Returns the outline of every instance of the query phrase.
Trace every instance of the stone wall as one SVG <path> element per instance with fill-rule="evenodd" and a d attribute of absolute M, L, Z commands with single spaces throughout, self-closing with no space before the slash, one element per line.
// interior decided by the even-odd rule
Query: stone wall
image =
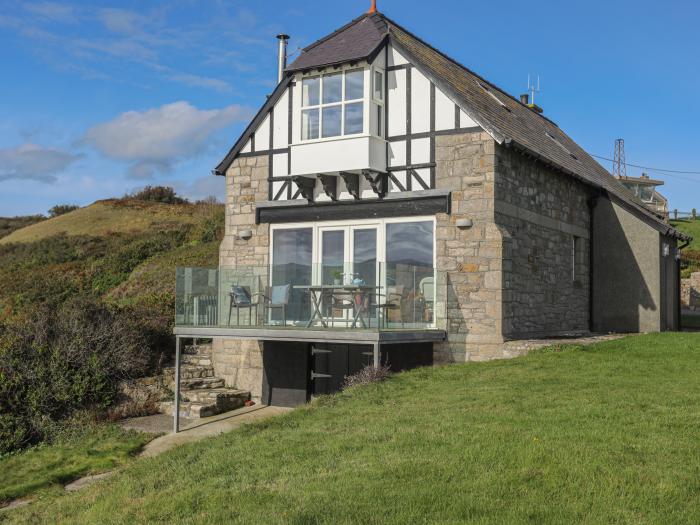
<path fill-rule="evenodd" d="M 255 203 L 266 201 L 268 197 L 268 157 L 263 155 L 236 159 L 226 173 L 226 207 L 225 236 L 220 248 L 220 266 L 224 268 L 263 267 L 269 264 L 269 225 L 265 224 L 255 225 Z M 224 379 L 227 387 L 250 391 L 252 399 L 259 402 L 262 392 L 263 375 L 261 342 L 256 341 L 218 338 L 213 341 L 212 356 L 212 364 L 215 370 L 215 375 Z M 238 233 L 243 230 L 252 230 L 253 236 L 248 240 L 240 239 Z"/>
<path fill-rule="evenodd" d="M 444 326 L 448 334 L 448 342 L 435 345 L 435 363 L 489 359 L 502 356 L 502 317 L 501 306 L 502 284 L 502 235 L 494 223 L 494 163 L 495 142 L 486 132 L 452 135 L 436 137 L 436 188 L 451 190 L 451 215 L 441 214 L 437 215 L 436 238 L 437 271 L 447 273 L 446 321 Z M 457 228 L 455 223 L 460 217 L 473 220 L 473 227 L 466 229 Z"/>
<path fill-rule="evenodd" d="M 589 330 L 590 214 L 588 202 L 592 191 L 580 182 L 524 155 L 513 149 L 496 145 L 495 221 L 503 235 L 503 334 L 506 339 L 517 339 L 552 336 L 574 332 L 585 332 Z"/>
<path fill-rule="evenodd" d="M 681 303 L 683 308 L 694 311 L 700 311 L 700 272 L 692 273 L 690 278 L 681 280 Z"/>

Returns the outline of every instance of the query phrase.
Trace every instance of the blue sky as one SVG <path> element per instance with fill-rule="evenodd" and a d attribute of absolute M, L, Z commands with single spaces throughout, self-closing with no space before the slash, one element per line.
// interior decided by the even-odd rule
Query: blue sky
<path fill-rule="evenodd" d="M 0 64 L 2 68 L 0 106 L 0 217 L 43 212 L 56 203 L 86 204 L 152 184 L 172 184 L 179 192 L 195 199 L 214 194 L 223 199 L 223 181 L 209 174 L 274 87 L 276 71 L 276 33 L 292 34 L 291 51 L 336 29 L 368 8 L 369 0 L 291 2 L 275 0 L 261 2 L 201 0 L 82 2 L 20 2 L 0 0 Z M 426 40 L 515 96 L 525 91 L 528 72 L 541 76 L 539 101 L 548 116 L 592 154 L 612 157 L 614 139 L 624 136 L 628 163 L 700 172 L 700 71 L 699 2 L 689 1 L 652 2 L 648 1 L 525 2 L 504 0 L 498 3 L 454 1 L 379 0 L 379 9 Z M 700 207 L 700 175 L 649 173 L 665 181 L 672 208 Z M 628 174 L 639 174 L 638 169 L 628 167 Z"/>

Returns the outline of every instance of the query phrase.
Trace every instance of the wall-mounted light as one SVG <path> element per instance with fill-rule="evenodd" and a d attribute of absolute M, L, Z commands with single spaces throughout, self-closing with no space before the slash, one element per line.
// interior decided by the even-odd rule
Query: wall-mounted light
<path fill-rule="evenodd" d="M 463 218 L 461 219 L 457 219 L 455 223 L 458 228 L 463 229 L 468 229 L 472 227 L 473 227 L 473 219 Z"/>
<path fill-rule="evenodd" d="M 668 257 L 670 254 L 670 245 L 666 243 L 663 243 L 662 249 L 662 253 L 664 257 Z"/>
<path fill-rule="evenodd" d="M 246 241 L 251 239 L 253 235 L 253 234 L 252 230 L 248 229 L 244 230 L 242 230 L 238 232 L 238 238 Z"/>

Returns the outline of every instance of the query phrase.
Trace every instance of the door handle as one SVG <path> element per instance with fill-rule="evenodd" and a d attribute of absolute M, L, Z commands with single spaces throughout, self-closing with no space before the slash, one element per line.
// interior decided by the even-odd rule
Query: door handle
<path fill-rule="evenodd" d="M 332 376 L 328 374 L 322 374 L 311 371 L 311 380 L 315 380 L 317 378 L 331 378 Z"/>

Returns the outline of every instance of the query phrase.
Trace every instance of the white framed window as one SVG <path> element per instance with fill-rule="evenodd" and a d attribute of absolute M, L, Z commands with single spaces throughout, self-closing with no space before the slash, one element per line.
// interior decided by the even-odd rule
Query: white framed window
<path fill-rule="evenodd" d="M 301 141 L 307 141 L 342 136 L 362 134 L 364 130 L 364 97 L 365 70 L 360 68 L 302 78 Z"/>
<path fill-rule="evenodd" d="M 374 68 L 372 71 L 372 99 L 371 108 L 372 112 L 371 119 L 371 133 L 378 137 L 383 138 L 385 126 L 385 112 L 384 108 L 385 100 L 385 88 L 384 71 Z"/>

